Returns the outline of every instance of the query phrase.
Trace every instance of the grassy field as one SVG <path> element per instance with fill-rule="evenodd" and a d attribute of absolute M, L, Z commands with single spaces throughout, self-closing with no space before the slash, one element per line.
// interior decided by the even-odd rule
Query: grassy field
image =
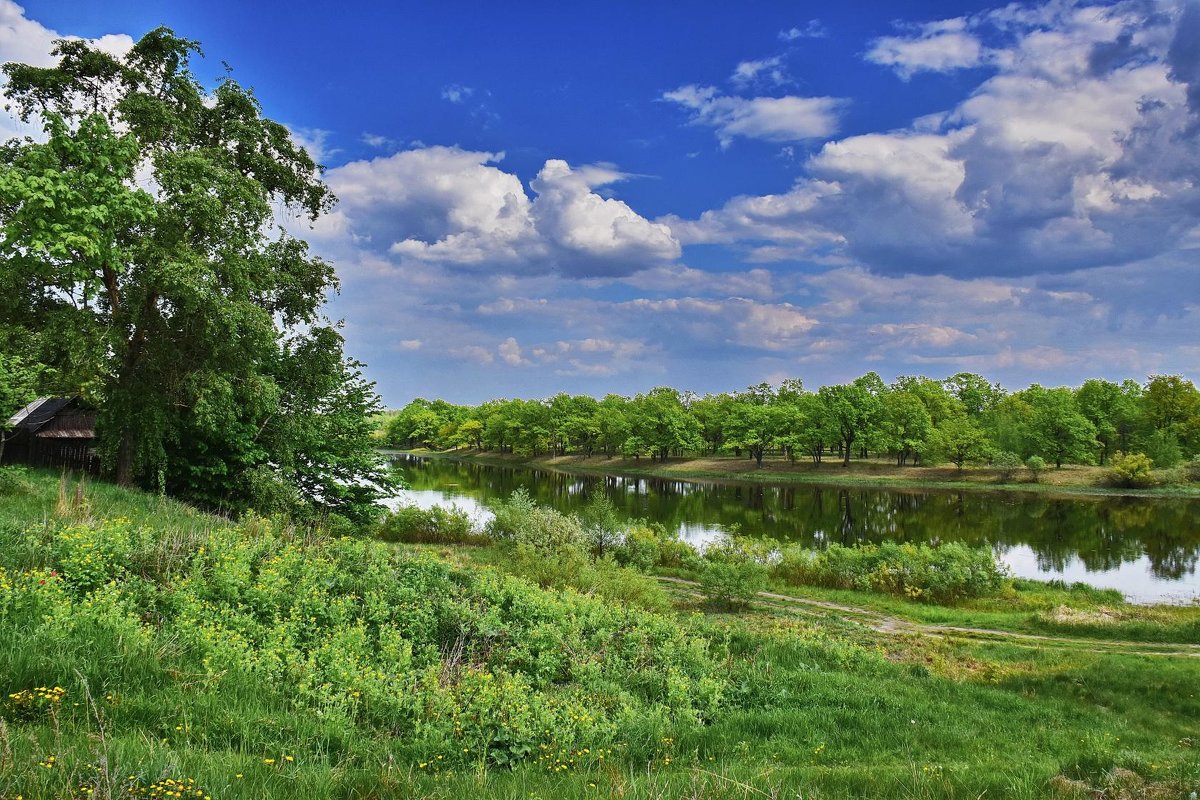
<path fill-rule="evenodd" d="M 99 484 L 61 486 L 56 476 L 36 473 L 0 494 L 0 798 L 212 797 L 752 798 L 1187 798 L 1200 788 L 1200 658 L 1115 643 L 1121 640 L 1190 641 L 1188 610 L 1145 609 L 1145 618 L 1095 622 L 1100 608 L 1125 610 L 1104 593 L 1033 586 L 958 607 L 933 607 L 865 593 L 804 591 L 824 606 L 762 596 L 739 614 L 715 611 L 685 585 L 621 573 L 588 596 L 569 589 L 545 590 L 524 578 L 540 568 L 496 546 L 406 545 L 360 539 L 334 540 L 261 518 L 232 523 L 163 499 Z M 1037 640 L 922 628 L 947 624 L 1052 632 L 1055 639 Z M 638 608 L 614 599 L 620 584 L 645 590 Z M 1060 621 L 1054 630 L 1035 621 L 1048 610 Z M 659 587 L 661 611 L 654 607 L 646 581 Z"/>
<path fill-rule="evenodd" d="M 611 474 L 632 477 L 660 477 L 684 480 L 743 481 L 776 484 L 805 484 L 903 489 L 949 489 L 979 491 L 1011 491 L 1058 495 L 1200 497 L 1200 485 L 1180 481 L 1174 471 L 1158 470 L 1155 477 L 1163 484 L 1146 490 L 1105 486 L 1105 469 L 1097 466 L 1071 465 L 1044 470 L 1036 483 L 1024 469 L 1009 482 L 1002 482 L 995 469 L 971 465 L 960 471 L 954 466 L 916 467 L 898 467 L 888 459 L 854 460 L 845 468 L 839 460 L 831 459 L 819 465 L 799 460 L 794 464 L 785 459 L 767 457 L 760 469 L 752 459 L 729 456 L 712 456 L 673 459 L 663 462 L 640 459 L 577 455 L 532 457 L 471 450 L 439 451 L 419 449 L 407 452 L 417 455 L 508 466 L 526 466 L 582 474 Z"/>

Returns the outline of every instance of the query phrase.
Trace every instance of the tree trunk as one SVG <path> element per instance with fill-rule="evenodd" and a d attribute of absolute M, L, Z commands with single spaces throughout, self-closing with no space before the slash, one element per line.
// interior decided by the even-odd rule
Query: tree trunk
<path fill-rule="evenodd" d="M 133 485 L 133 464 L 134 436 L 132 431 L 123 429 L 118 449 L 116 469 L 116 480 L 119 485 L 128 487 Z"/>

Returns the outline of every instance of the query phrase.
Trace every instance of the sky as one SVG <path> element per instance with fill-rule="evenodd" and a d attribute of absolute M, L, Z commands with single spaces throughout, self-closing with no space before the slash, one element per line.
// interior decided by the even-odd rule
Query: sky
<path fill-rule="evenodd" d="M 1200 0 L 1134 0 L 1113 3 L 855 2 L 402 3 L 204 0 L 0 0 L 0 60 L 47 64 L 53 38 L 82 36 L 115 53 L 160 24 L 202 44 L 195 75 L 211 86 L 227 69 L 321 162 L 340 204 L 313 226 L 291 226 L 337 268 L 342 290 L 326 307 L 390 408 L 420 396 L 470 404 L 497 397 L 546 397 L 558 392 L 631 395 L 664 384 L 705 394 L 800 377 L 810 389 L 876 371 L 884 378 L 976 371 L 1011 388 L 1178 373 L 1200 379 Z M 12 119 L 0 119 L 0 136 L 30 132 Z"/>

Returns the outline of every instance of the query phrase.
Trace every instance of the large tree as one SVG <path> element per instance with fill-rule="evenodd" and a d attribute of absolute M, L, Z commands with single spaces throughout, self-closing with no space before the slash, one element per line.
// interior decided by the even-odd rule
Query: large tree
<path fill-rule="evenodd" d="M 313 159 L 293 141 L 285 127 L 264 117 L 255 96 L 228 76 L 208 92 L 188 69 L 198 45 L 161 28 L 146 35 L 123 57 L 112 56 L 77 40 L 57 42 L 55 67 L 6 64 L 7 97 L 24 120 L 42 120 L 47 139 L 9 142 L 0 152 L 0 293 L 7 299 L 0 324 L 39 333 L 56 347 L 40 355 L 66 386 L 87 394 L 98 404 L 100 441 L 118 481 L 173 490 L 234 508 L 291 490 L 306 504 L 357 513 L 381 473 L 370 455 L 369 431 L 354 418 L 377 409 L 376 394 L 343 355 L 341 336 L 319 312 L 327 292 L 337 287 L 333 268 L 275 223 L 277 209 L 314 219 L 334 203 Z M 327 467 L 334 483 L 312 477 Z M 264 480 L 281 490 L 263 494 Z"/>

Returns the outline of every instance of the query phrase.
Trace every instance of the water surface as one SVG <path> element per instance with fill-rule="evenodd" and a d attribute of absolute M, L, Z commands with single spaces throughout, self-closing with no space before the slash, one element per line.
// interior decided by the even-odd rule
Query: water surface
<path fill-rule="evenodd" d="M 692 543 L 702 544 L 722 534 L 737 531 L 820 547 L 832 542 L 851 544 L 888 541 L 929 543 L 957 541 L 990 548 L 1020 577 L 1062 580 L 1118 589 L 1135 602 L 1188 602 L 1200 600 L 1200 498 L 1054 497 L 1031 493 L 912 490 L 682 481 L 670 479 L 568 474 L 543 469 L 485 465 L 403 455 L 396 462 L 412 488 L 396 497 L 395 503 L 458 505 L 482 525 L 490 515 L 485 506 L 523 486 L 536 501 L 566 512 L 578 511 L 597 490 L 607 493 L 624 517 L 660 522 Z"/>

